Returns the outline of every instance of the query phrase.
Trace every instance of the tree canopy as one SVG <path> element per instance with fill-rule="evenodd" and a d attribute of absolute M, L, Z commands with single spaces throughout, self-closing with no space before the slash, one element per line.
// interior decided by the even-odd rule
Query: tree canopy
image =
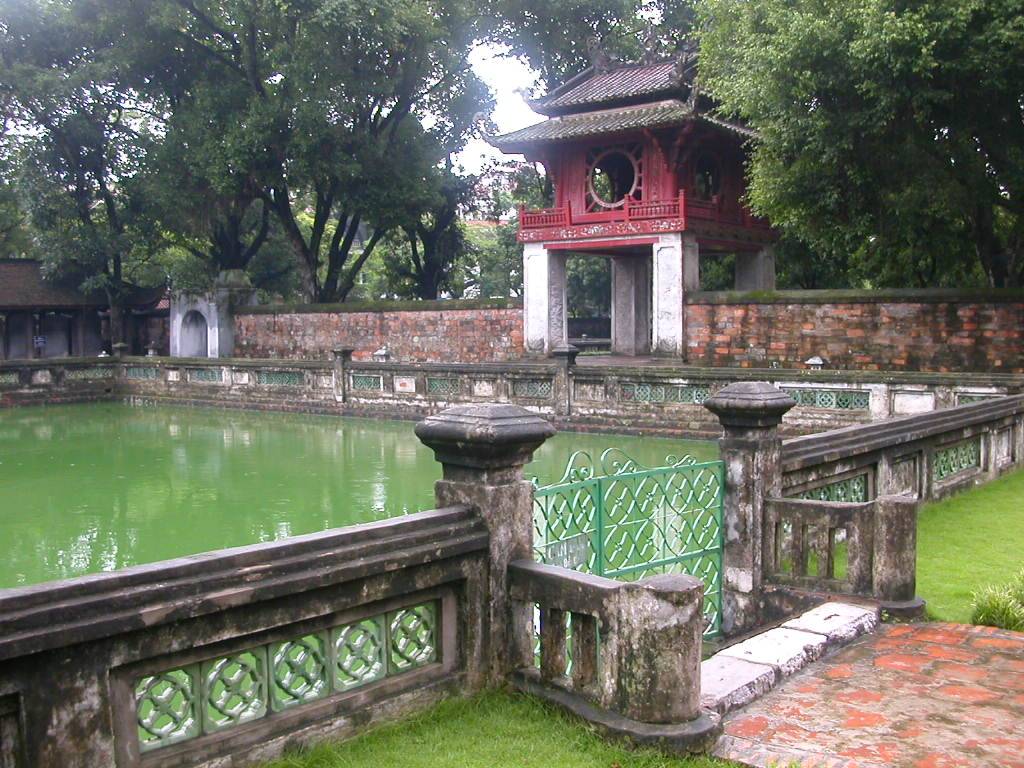
<path fill-rule="evenodd" d="M 994 286 L 1021 285 L 1024 275 L 1024 4 L 1021 0 L 767 0 L 706 0 L 701 6 L 701 82 L 719 100 L 725 112 L 745 118 L 759 133 L 750 164 L 750 200 L 754 208 L 862 281 L 878 286 L 964 285 L 980 279 Z"/>

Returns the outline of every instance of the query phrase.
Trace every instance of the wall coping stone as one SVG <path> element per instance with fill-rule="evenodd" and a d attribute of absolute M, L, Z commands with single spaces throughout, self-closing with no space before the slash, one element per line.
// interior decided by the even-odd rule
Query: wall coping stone
<path fill-rule="evenodd" d="M 397 300 L 316 304 L 288 303 L 246 306 L 235 310 L 236 315 L 326 314 L 408 312 L 452 312 L 456 311 L 522 309 L 522 299 L 450 299 L 446 300 Z"/>
<path fill-rule="evenodd" d="M 823 290 L 737 291 L 696 291 L 687 293 L 686 302 L 692 305 L 783 304 L 835 304 L 888 303 L 924 304 L 931 303 L 966 303 L 987 304 L 1024 302 L 1024 290 L 1016 288 L 1004 289 L 893 289 L 868 290 L 845 289 Z"/>
<path fill-rule="evenodd" d="M 894 418 L 874 423 L 845 427 L 822 433 L 784 440 L 782 446 L 782 464 L 784 472 L 790 472 L 803 468 L 909 443 L 1002 418 L 1016 415 L 1024 411 L 1024 394 L 996 398 L 953 408 Z"/>
<path fill-rule="evenodd" d="M 0 661 L 54 648 L 144 629 L 281 597 L 424 563 L 486 551 L 489 538 L 483 523 L 470 507 L 462 505 L 257 544 L 231 548 L 111 571 L 22 587 L 0 589 L 0 624 L 6 628 L 0 642 Z"/>

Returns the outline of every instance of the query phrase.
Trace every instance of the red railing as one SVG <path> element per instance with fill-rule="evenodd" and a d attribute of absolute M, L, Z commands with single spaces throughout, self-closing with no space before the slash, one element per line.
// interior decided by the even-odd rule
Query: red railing
<path fill-rule="evenodd" d="M 693 219 L 740 226 L 746 228 L 766 229 L 770 227 L 767 221 L 753 216 L 744 206 L 724 207 L 720 199 L 704 200 L 688 197 L 683 190 L 675 200 L 639 201 L 630 198 L 619 208 L 594 212 L 574 213 L 569 205 L 547 209 L 531 210 L 519 208 L 520 229 L 542 229 L 609 222 L 621 222 L 675 219 L 688 220 Z"/>

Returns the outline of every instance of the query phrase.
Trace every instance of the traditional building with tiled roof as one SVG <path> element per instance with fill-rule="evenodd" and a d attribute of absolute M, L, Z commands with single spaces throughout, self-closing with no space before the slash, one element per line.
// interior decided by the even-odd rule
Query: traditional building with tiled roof
<path fill-rule="evenodd" d="M 632 355 L 652 352 L 684 356 L 683 325 L 686 293 L 699 288 L 700 253 L 735 253 L 737 289 L 774 288 L 773 229 L 746 209 L 744 168 L 750 141 L 757 137 L 747 126 L 717 116 L 714 102 L 698 88 L 696 50 L 690 47 L 673 60 L 614 65 L 598 54 L 590 68 L 530 104 L 548 120 L 489 140 L 497 148 L 543 164 L 555 187 L 554 207 L 536 211 L 520 210 L 520 241 L 524 243 L 525 315 L 527 349 L 542 355 L 566 343 L 565 259 L 570 254 L 612 258 L 612 351 Z"/>
<path fill-rule="evenodd" d="M 109 307 L 105 294 L 98 293 L 85 294 L 67 283 L 45 279 L 40 262 L 28 259 L 0 259 L 0 360 L 4 360 L 96 355 L 105 350 L 110 351 L 107 322 Z M 166 345 L 166 321 L 168 306 L 163 289 L 137 291 L 130 301 L 125 325 L 131 352 L 140 352 L 154 343 L 159 350 Z"/>

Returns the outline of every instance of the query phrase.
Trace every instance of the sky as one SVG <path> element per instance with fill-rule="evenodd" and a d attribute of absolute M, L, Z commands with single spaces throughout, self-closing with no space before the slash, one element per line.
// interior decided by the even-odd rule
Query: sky
<path fill-rule="evenodd" d="M 475 72 L 493 91 L 496 103 L 492 118 L 501 133 L 507 133 L 541 121 L 543 117 L 530 109 L 521 93 L 535 91 L 537 78 L 527 65 L 515 58 L 503 56 L 501 47 L 492 46 L 480 46 L 471 53 L 469 58 Z M 474 174 L 490 161 L 507 157 L 481 139 L 472 139 L 457 159 L 467 173 Z"/>

